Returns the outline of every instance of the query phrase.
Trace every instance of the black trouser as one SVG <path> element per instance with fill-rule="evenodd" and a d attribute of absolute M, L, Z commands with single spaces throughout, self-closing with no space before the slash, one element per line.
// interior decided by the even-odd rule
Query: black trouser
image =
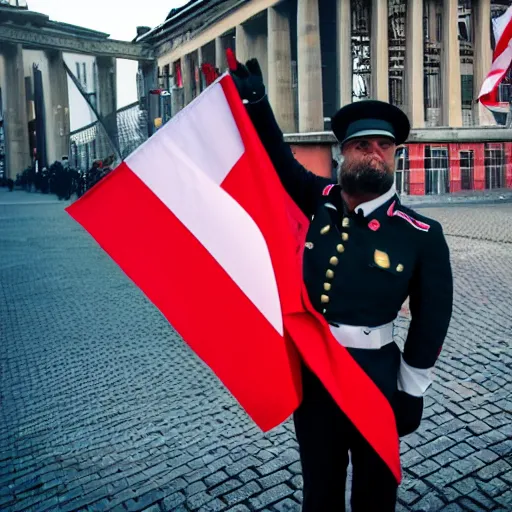
<path fill-rule="evenodd" d="M 387 466 L 357 430 L 311 371 L 303 367 L 303 401 L 294 415 L 296 433 L 299 444 L 304 484 L 303 489 L 303 512 L 340 512 L 345 510 L 345 487 L 349 450 L 353 469 L 351 502 L 352 512 L 386 512 L 395 510 L 397 487 L 396 479 Z"/>

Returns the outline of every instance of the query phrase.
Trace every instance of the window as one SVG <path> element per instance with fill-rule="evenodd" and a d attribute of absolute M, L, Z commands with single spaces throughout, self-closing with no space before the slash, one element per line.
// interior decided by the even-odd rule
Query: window
<path fill-rule="evenodd" d="M 473 101 L 473 75 L 461 75 L 461 90 L 462 108 L 471 108 Z"/>
<path fill-rule="evenodd" d="M 448 148 L 442 147 L 426 146 L 425 151 L 425 173 L 426 195 L 435 195 L 447 193 L 449 192 L 449 167 Z"/>
<path fill-rule="evenodd" d="M 409 160 L 408 148 L 405 146 L 401 146 L 403 147 L 398 148 L 395 157 L 395 166 L 396 170 L 395 175 L 395 183 L 396 189 L 400 195 L 408 195 L 410 192 L 410 183 Z"/>
<path fill-rule="evenodd" d="M 512 67 L 510 67 L 507 73 L 503 79 L 500 83 L 498 91 L 498 95 L 499 101 L 504 102 L 512 102 Z"/>
<path fill-rule="evenodd" d="M 474 176 L 474 150 L 461 150 L 460 153 L 461 182 L 461 190 L 473 190 Z"/>
<path fill-rule="evenodd" d="M 87 90 L 87 72 L 86 63 L 82 63 L 82 83 L 85 89 Z"/>
<path fill-rule="evenodd" d="M 170 65 L 168 64 L 164 66 L 163 71 L 163 75 L 164 79 L 163 88 L 167 90 L 171 90 L 170 70 Z"/>
<path fill-rule="evenodd" d="M 505 181 L 505 154 L 503 144 L 498 143 L 494 144 L 488 143 L 485 148 L 485 158 L 484 162 L 485 168 L 485 189 L 492 189 L 504 187 Z"/>

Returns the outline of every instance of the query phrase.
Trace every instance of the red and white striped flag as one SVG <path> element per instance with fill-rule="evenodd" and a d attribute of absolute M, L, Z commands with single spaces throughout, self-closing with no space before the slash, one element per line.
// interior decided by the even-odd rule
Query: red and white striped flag
<path fill-rule="evenodd" d="M 482 85 L 478 99 L 487 108 L 495 112 L 508 113 L 510 107 L 508 103 L 500 102 L 498 96 L 498 89 L 500 84 L 507 73 L 512 63 L 512 6 L 510 6 L 504 14 L 492 20 L 495 43 L 495 47 L 491 69 L 488 74 Z"/>
<path fill-rule="evenodd" d="M 230 75 L 223 75 L 130 156 L 116 169 L 67 209 L 68 213 L 83 226 L 155 305 L 200 358 L 209 366 L 259 427 L 266 431 L 281 423 L 293 413 L 301 399 L 299 354 L 400 481 L 399 447 L 394 416 L 389 403 L 375 385 L 332 335 L 326 322 L 310 305 L 301 276 L 301 259 L 308 222 L 285 192 L 249 118 Z"/>

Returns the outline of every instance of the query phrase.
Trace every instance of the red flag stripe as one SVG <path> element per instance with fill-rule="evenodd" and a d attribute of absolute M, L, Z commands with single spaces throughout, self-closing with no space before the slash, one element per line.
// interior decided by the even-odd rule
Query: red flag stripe
<path fill-rule="evenodd" d="M 269 430 L 284 421 L 298 405 L 300 396 L 294 352 L 204 247 L 157 196 L 123 163 L 104 180 L 67 209 L 68 213 L 85 228 L 155 305 L 200 358 L 208 364 L 256 423 L 264 430 Z"/>
<path fill-rule="evenodd" d="M 493 55 L 493 62 L 491 68 L 482 85 L 478 98 L 481 103 L 491 110 L 508 112 L 508 106 L 498 101 L 498 87 L 509 69 L 512 62 L 512 5 L 503 15 L 498 18 L 493 20 L 493 26 L 495 35 L 496 45 Z"/>
<path fill-rule="evenodd" d="M 505 13 L 496 20 L 494 20 L 495 36 L 496 45 L 493 54 L 493 61 L 502 54 L 510 44 L 510 42 L 512 39 L 512 5 Z"/>
<path fill-rule="evenodd" d="M 493 62 L 492 67 L 483 83 L 480 93 L 480 98 L 494 91 L 497 87 L 507 72 L 512 60 L 512 45 Z"/>

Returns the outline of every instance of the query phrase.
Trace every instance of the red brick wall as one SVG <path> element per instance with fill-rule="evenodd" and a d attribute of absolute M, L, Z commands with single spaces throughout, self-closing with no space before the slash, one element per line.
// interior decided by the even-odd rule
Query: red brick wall
<path fill-rule="evenodd" d="M 485 190 L 485 143 L 479 143 L 477 144 L 473 144 L 474 156 L 474 183 L 473 185 L 475 190 Z"/>
<path fill-rule="evenodd" d="M 508 142 L 509 143 L 505 143 L 505 149 L 506 169 L 506 184 L 507 188 L 512 188 L 512 143 Z"/>
<path fill-rule="evenodd" d="M 455 144 L 453 143 L 448 145 L 449 164 L 450 172 L 449 170 L 450 182 L 450 192 L 459 192 L 461 189 L 461 177 L 460 154 L 460 144 Z"/>
<path fill-rule="evenodd" d="M 425 195 L 425 173 L 424 168 L 425 146 L 424 144 L 408 144 L 409 162 L 409 193 L 412 195 Z"/>

